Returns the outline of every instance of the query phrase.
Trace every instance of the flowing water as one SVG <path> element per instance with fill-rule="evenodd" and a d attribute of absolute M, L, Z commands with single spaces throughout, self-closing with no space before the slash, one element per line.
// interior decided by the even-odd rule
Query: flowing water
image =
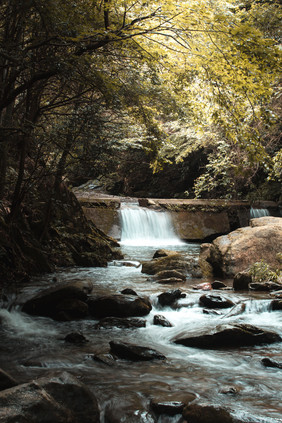
<path fill-rule="evenodd" d="M 202 350 L 174 344 L 171 339 L 183 332 L 196 332 L 205 327 L 213 327 L 224 322 L 248 323 L 267 329 L 271 329 L 282 335 L 282 313 L 269 311 L 270 298 L 269 294 L 240 294 L 227 291 L 223 294 L 238 304 L 232 313 L 226 309 L 219 315 L 205 315 L 199 305 L 199 298 L 204 292 L 193 290 L 192 285 L 203 281 L 187 278 L 186 282 L 177 286 L 160 285 L 141 272 L 140 261 L 151 259 L 158 246 L 164 247 L 162 240 L 156 246 L 156 239 L 147 241 L 150 231 L 144 237 L 146 245 L 141 245 L 142 236 L 137 229 L 136 243 L 128 231 L 123 234 L 121 247 L 125 258 L 111 263 L 105 268 L 78 268 L 61 270 L 54 274 L 36 278 L 18 294 L 15 308 L 0 310 L 1 329 L 0 366 L 22 382 L 47 374 L 51 370 L 67 370 L 85 382 L 95 394 L 103 411 L 106 406 L 135 407 L 136 413 L 146 409 L 152 396 L 158 394 L 165 396 L 168 392 L 196 392 L 198 401 L 226 407 L 240 420 L 261 423 L 282 423 L 281 387 L 282 383 L 282 371 L 274 368 L 264 368 L 260 358 L 269 357 L 282 362 L 282 345 L 278 344 L 222 350 Z M 130 287 L 141 295 L 149 295 L 153 305 L 151 313 L 145 317 L 147 324 L 146 328 L 130 329 L 115 328 L 95 329 L 96 320 L 90 319 L 68 322 L 57 322 L 47 318 L 27 316 L 20 311 L 20 304 L 39 291 L 52 284 L 54 275 L 62 283 L 80 279 L 93 282 L 95 293 L 114 293 Z M 93 354 L 108 353 L 110 340 L 120 340 L 154 348 L 168 358 L 164 361 L 140 362 L 134 363 L 119 359 L 110 365 L 93 360 Z M 178 287 L 188 295 L 179 301 L 177 309 L 159 307 L 156 296 L 161 292 Z M 185 253 L 188 259 L 198 257 L 199 245 L 181 243 L 170 227 L 170 235 L 166 235 L 168 248 Z M 82 346 L 66 343 L 63 338 L 72 331 L 82 332 L 89 341 Z M 163 314 L 174 326 L 169 328 L 152 325 L 154 314 Z M 245 312 L 237 314 L 241 303 L 246 303 Z M 229 386 L 235 387 L 238 394 L 231 394 Z M 140 224 L 141 214 L 132 227 Z M 144 423 L 151 421 L 144 413 Z M 155 234 L 157 219 L 151 232 Z"/>

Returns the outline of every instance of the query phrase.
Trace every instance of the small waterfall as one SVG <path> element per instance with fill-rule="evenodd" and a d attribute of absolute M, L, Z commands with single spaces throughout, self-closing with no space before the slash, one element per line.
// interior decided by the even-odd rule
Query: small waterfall
<path fill-rule="evenodd" d="M 269 209 L 263 208 L 252 208 L 251 206 L 250 213 L 250 218 L 257 218 L 267 216 L 271 215 L 270 214 L 268 210 Z"/>
<path fill-rule="evenodd" d="M 156 211 L 141 207 L 137 205 L 127 204 L 122 206 L 120 210 L 121 228 L 121 243 L 125 245 L 145 246 L 160 245 L 176 245 L 185 244 L 176 236 L 169 213 L 162 211 Z"/>

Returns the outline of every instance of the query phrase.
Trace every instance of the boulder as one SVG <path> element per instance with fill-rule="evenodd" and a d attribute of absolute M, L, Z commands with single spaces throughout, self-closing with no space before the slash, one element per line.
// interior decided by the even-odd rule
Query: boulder
<path fill-rule="evenodd" d="M 170 277 L 172 278 L 162 279 L 158 279 L 157 282 L 161 284 L 169 285 L 169 284 L 173 285 L 178 284 L 183 284 L 183 279 L 177 278 Z"/>
<path fill-rule="evenodd" d="M 155 281 L 156 280 L 161 280 L 170 278 L 174 278 L 181 279 L 184 281 L 186 280 L 186 275 L 183 273 L 176 270 L 164 270 L 159 272 L 154 276 Z"/>
<path fill-rule="evenodd" d="M 147 347 L 139 346 L 123 342 L 118 342 L 110 341 L 110 352 L 120 358 L 132 361 L 148 361 L 156 359 L 159 360 L 165 360 L 166 358 L 165 356 L 153 349 Z"/>
<path fill-rule="evenodd" d="M 282 363 L 277 362 L 267 357 L 261 360 L 262 364 L 266 367 L 270 367 L 275 368 L 282 369 Z"/>
<path fill-rule="evenodd" d="M 156 325 L 162 326 L 165 327 L 171 327 L 173 326 L 164 316 L 160 315 L 155 315 L 153 320 L 153 324 Z"/>
<path fill-rule="evenodd" d="M 10 375 L 0 368 L 0 391 L 13 387 L 17 385 L 18 385 L 17 381 Z"/>
<path fill-rule="evenodd" d="M 155 275 L 160 272 L 163 271 L 173 270 L 185 275 L 188 273 L 197 275 L 196 278 L 200 274 L 200 270 L 196 260 L 192 258 L 186 258 L 183 254 L 176 252 L 172 252 L 170 255 L 158 258 L 148 261 L 142 263 L 142 268 L 141 272 L 151 275 Z"/>
<path fill-rule="evenodd" d="M 153 259 L 157 258 L 166 257 L 170 256 L 175 254 L 175 251 L 163 249 L 160 249 L 156 251 L 153 256 Z"/>
<path fill-rule="evenodd" d="M 244 270 L 246 271 L 239 272 L 234 276 L 233 285 L 233 289 L 236 291 L 245 291 L 249 290 L 249 284 L 252 283 L 252 278 L 251 274 L 248 271 Z"/>
<path fill-rule="evenodd" d="M 133 295 L 138 296 L 138 295 L 133 289 L 129 288 L 126 288 L 122 290 L 121 293 L 125 295 Z"/>
<path fill-rule="evenodd" d="M 277 291 L 281 290 L 282 286 L 280 283 L 278 283 L 270 281 L 265 281 L 267 282 L 258 282 L 250 283 L 249 286 L 250 289 L 256 291 L 268 291 L 266 292 L 273 291 Z"/>
<path fill-rule="evenodd" d="M 202 333 L 194 335 L 189 333 L 187 334 L 179 334 L 173 341 L 177 344 L 181 344 L 189 347 L 193 347 L 205 349 L 234 348 L 264 344 L 268 344 L 282 341 L 282 338 L 274 332 L 261 329 L 251 325 L 243 324 L 227 325 L 220 325 L 210 330 L 204 330 Z"/>
<path fill-rule="evenodd" d="M 282 300 L 280 299 L 276 299 L 272 301 L 271 302 L 271 310 L 276 311 L 282 310 Z"/>
<path fill-rule="evenodd" d="M 134 318 L 128 319 L 129 318 L 111 317 L 107 317 L 102 319 L 95 325 L 95 329 L 106 328 L 112 327 L 125 328 L 134 328 L 145 327 L 147 322 L 143 319 Z"/>
<path fill-rule="evenodd" d="M 132 392 L 130 396 L 126 395 L 120 396 L 116 393 L 107 404 L 105 408 L 105 423 L 155 423 L 156 421 L 153 415 L 148 411 L 143 399 L 138 393 L 134 393 Z"/>
<path fill-rule="evenodd" d="M 65 342 L 70 343 L 76 344 L 78 345 L 83 344 L 89 342 L 83 334 L 77 332 L 73 332 L 71 333 L 70 333 L 64 338 Z"/>
<path fill-rule="evenodd" d="M 223 408 L 209 405 L 191 404 L 186 407 L 183 411 L 183 416 L 186 421 L 190 423 L 233 423 L 234 421 L 229 412 Z"/>
<path fill-rule="evenodd" d="M 212 289 L 226 289 L 227 287 L 228 286 L 224 283 L 220 281 L 214 281 L 213 283 L 212 281 L 211 287 L 212 285 Z"/>
<path fill-rule="evenodd" d="M 49 377 L 44 377 L 0 392 L 0 419 L 1 423 L 9 423 L 13 422 L 22 423 L 100 423 L 100 414 L 96 398 L 87 387 L 73 376 L 65 372 L 58 374 L 54 374 Z"/>
<path fill-rule="evenodd" d="M 187 295 L 184 293 L 182 293 L 180 289 L 176 289 L 174 290 L 170 290 L 165 292 L 158 295 L 158 301 L 162 307 L 171 305 L 177 300 L 181 298 L 183 298 Z"/>
<path fill-rule="evenodd" d="M 97 297 L 90 297 L 88 300 L 89 312 L 92 316 L 100 318 L 107 317 L 120 317 L 143 316 L 148 315 L 152 308 L 151 304 L 148 298 L 132 295 L 115 294 L 111 295 Z"/>
<path fill-rule="evenodd" d="M 169 392 L 163 393 L 153 397 L 150 404 L 152 409 L 157 415 L 164 414 L 171 416 L 178 414 L 182 414 L 185 407 L 196 399 L 196 395 L 192 393 L 186 393 L 181 391 L 175 392 Z"/>
<path fill-rule="evenodd" d="M 207 308 L 220 308 L 220 309 L 233 307 L 235 304 L 230 300 L 222 296 L 218 295 L 211 294 L 209 295 L 202 295 L 199 300 L 200 304 L 201 305 Z"/>
<path fill-rule="evenodd" d="M 210 282 L 204 282 L 193 286 L 192 288 L 195 290 L 197 290 L 210 291 L 212 288 L 212 286 Z"/>
<path fill-rule="evenodd" d="M 87 307 L 85 303 L 89 289 L 89 284 L 82 282 L 74 282 L 71 283 L 50 288 L 41 292 L 26 302 L 22 307 L 22 311 L 29 314 L 50 317 L 54 319 L 61 319 L 59 314 L 61 311 L 61 316 L 64 311 L 66 311 L 66 316 L 73 318 L 83 315 L 83 317 L 88 314 Z M 67 317 L 63 320 L 68 320 Z"/>
<path fill-rule="evenodd" d="M 279 260 L 277 254 L 282 251 L 282 218 L 274 217 L 264 217 L 251 220 L 251 226 L 240 228 L 226 235 L 221 236 L 215 239 L 209 247 L 208 252 L 204 250 L 205 254 L 204 260 L 212 265 L 214 275 L 225 277 L 233 277 L 239 272 L 241 272 L 248 268 L 254 263 L 263 260 L 273 269 L 279 268 Z"/>

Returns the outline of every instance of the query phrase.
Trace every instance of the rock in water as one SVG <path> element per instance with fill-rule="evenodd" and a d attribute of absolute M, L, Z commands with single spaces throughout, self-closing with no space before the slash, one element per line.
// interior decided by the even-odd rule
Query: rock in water
<path fill-rule="evenodd" d="M 170 290 L 158 295 L 158 300 L 161 306 L 167 306 L 172 304 L 178 299 L 182 298 L 186 296 L 186 294 L 181 292 L 179 289 L 174 289 L 176 290 Z"/>
<path fill-rule="evenodd" d="M 183 416 L 187 422 L 196 423 L 234 423 L 233 419 L 228 411 L 222 408 L 207 405 L 194 404 L 186 406 L 183 412 Z"/>
<path fill-rule="evenodd" d="M 202 305 L 207 308 L 219 308 L 221 309 L 226 308 L 230 308 L 234 306 L 234 303 L 230 300 L 222 296 L 216 295 L 210 294 L 212 295 L 202 295 L 200 298 L 200 305 Z"/>
<path fill-rule="evenodd" d="M 133 295 L 114 294 L 98 297 L 90 297 L 88 301 L 89 311 L 92 316 L 101 318 L 106 317 L 127 317 L 136 316 L 138 317 L 147 315 L 151 311 L 152 307 L 149 299 L 145 297 L 141 297 Z"/>
<path fill-rule="evenodd" d="M 220 325 L 208 332 L 206 331 L 195 336 L 191 336 L 190 334 L 185 335 L 181 334 L 173 340 L 177 344 L 181 344 L 188 347 L 193 347 L 205 349 L 217 349 L 225 347 L 230 348 L 236 348 L 246 346 L 252 346 L 262 344 L 268 344 L 282 341 L 282 338 L 277 334 L 271 331 L 264 330 L 251 325 L 243 324 L 239 324 L 235 325 Z"/>
<path fill-rule="evenodd" d="M 96 398 L 86 386 L 70 374 L 64 372 L 59 374 L 54 374 L 49 377 L 44 377 L 25 384 L 19 385 L 13 388 L 0 392 L 0 419 L 1 423 L 9 423 L 13 422 L 22 423 L 71 423 L 75 422 L 84 423 L 100 423 L 100 414 Z"/>
<path fill-rule="evenodd" d="M 162 326 L 165 327 L 171 327 L 173 326 L 164 316 L 160 315 L 155 315 L 153 320 L 153 324 L 156 325 Z"/>
<path fill-rule="evenodd" d="M 165 360 L 165 356 L 153 349 L 147 347 L 139 346 L 127 343 L 117 342 L 111 341 L 110 343 L 111 353 L 119 357 L 120 358 L 129 360 L 134 361 L 147 361 L 156 359 L 161 360 Z"/>

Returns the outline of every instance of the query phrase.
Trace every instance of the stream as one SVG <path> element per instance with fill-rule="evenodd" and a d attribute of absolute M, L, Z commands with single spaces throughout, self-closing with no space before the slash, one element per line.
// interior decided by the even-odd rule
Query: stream
<path fill-rule="evenodd" d="M 173 344 L 172 339 L 184 330 L 193 332 L 205 327 L 211 327 L 224 322 L 247 323 L 282 334 L 282 312 L 269 312 L 271 297 L 268 293 L 235 293 L 231 291 L 219 292 L 236 303 L 246 302 L 245 312 L 233 317 L 228 316 L 230 310 L 223 310 L 220 315 L 204 314 L 198 298 L 204 293 L 192 288 L 203 280 L 188 278 L 186 282 L 178 285 L 163 285 L 151 280 L 148 275 L 141 273 L 140 261 L 150 260 L 157 249 L 162 248 L 183 252 L 188 259 L 198 257 L 200 245 L 180 241 L 173 233 L 157 235 L 155 216 L 146 237 L 137 231 L 133 237 L 131 229 L 139 225 L 140 216 L 123 217 L 127 220 L 126 229 L 121 240 L 121 249 L 125 259 L 111 262 L 106 268 L 83 268 L 61 269 L 55 273 L 38 277 L 18 292 L 11 309 L 5 303 L 0 311 L 1 327 L 0 366 L 22 383 L 46 374 L 52 370 L 66 370 L 85 382 L 95 394 L 101 408 L 101 422 L 104 423 L 104 411 L 106 407 L 133 408 L 137 414 L 147 409 L 151 396 L 170 392 L 195 393 L 199 402 L 227 407 L 236 418 L 259 423 L 282 423 L 282 405 L 281 400 L 282 370 L 264 367 L 261 363 L 262 357 L 269 357 L 282 362 L 282 343 L 237 349 L 203 350 Z M 132 288 L 141 296 L 148 295 L 154 307 L 146 318 L 147 327 L 131 329 L 107 328 L 95 329 L 98 320 L 89 319 L 66 322 L 58 322 L 48 318 L 29 316 L 20 311 L 20 305 L 40 291 L 56 283 L 65 283 L 76 280 L 87 280 L 93 282 L 95 294 L 117 293 L 126 288 Z M 120 360 L 108 364 L 93 360 L 93 354 L 108 353 L 111 340 L 128 342 L 153 348 L 166 356 L 166 361 L 132 362 Z M 157 295 L 172 288 L 179 288 L 188 295 L 178 302 L 179 308 L 161 307 L 157 301 Z M 90 341 L 83 345 L 67 344 L 63 339 L 71 332 L 81 332 Z M 153 325 L 154 314 L 162 314 L 174 327 L 164 327 Z M 174 417 L 159 418 L 159 423 L 181 421 Z M 144 413 L 143 422 L 151 422 Z M 233 281 L 224 281 L 229 287 Z"/>

